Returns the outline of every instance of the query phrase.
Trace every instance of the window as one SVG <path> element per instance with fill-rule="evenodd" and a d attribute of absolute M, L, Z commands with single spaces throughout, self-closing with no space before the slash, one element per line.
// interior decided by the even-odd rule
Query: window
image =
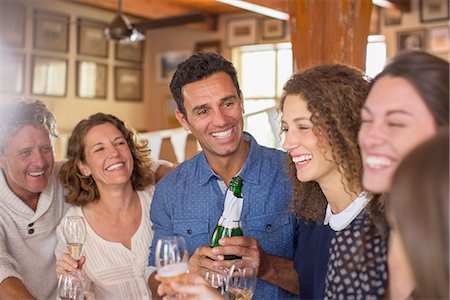
<path fill-rule="evenodd" d="M 382 71 L 386 61 L 386 49 L 385 36 L 381 35 L 370 35 L 368 38 L 368 42 L 366 50 L 366 74 L 372 78 Z"/>

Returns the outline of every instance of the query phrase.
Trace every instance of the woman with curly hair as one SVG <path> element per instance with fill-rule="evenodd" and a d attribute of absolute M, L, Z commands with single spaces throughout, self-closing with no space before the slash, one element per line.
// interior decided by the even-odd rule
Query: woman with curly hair
<path fill-rule="evenodd" d="M 121 120 L 109 114 L 97 113 L 79 122 L 74 129 L 68 143 L 67 161 L 61 168 L 59 176 L 62 183 L 68 190 L 66 202 L 74 205 L 65 216 L 82 216 L 86 224 L 87 237 L 84 246 L 83 256 L 78 263 L 67 252 L 67 245 L 63 235 L 63 220 L 57 228 L 58 244 L 55 252 L 58 259 L 56 271 L 57 275 L 69 272 L 77 272 L 82 267 L 83 275 L 97 299 L 138 299 L 149 298 L 151 294 L 146 283 L 144 274 L 147 264 L 148 250 L 151 244 L 153 233 L 149 219 L 150 206 L 154 191 L 156 164 L 151 161 L 147 144 L 138 144 L 134 134 Z"/>
<path fill-rule="evenodd" d="M 360 122 L 360 112 L 370 84 L 361 71 L 344 65 L 330 64 L 314 67 L 291 77 L 285 85 L 280 107 L 282 112 L 282 130 L 286 136 L 283 147 L 290 155 L 289 167 L 294 186 L 292 207 L 296 215 L 300 220 L 300 227 L 294 265 L 298 275 L 301 299 L 336 298 L 382 298 L 386 279 L 386 241 L 375 227 L 374 219 L 382 217 L 378 197 L 364 191 L 361 183 L 362 165 L 357 139 Z"/>

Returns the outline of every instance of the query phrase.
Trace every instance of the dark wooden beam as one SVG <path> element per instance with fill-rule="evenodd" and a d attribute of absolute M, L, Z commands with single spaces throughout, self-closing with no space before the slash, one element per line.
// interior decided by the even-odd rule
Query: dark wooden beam
<path fill-rule="evenodd" d="M 394 6 L 403 12 L 410 12 L 411 10 L 411 0 L 389 0 Z"/>

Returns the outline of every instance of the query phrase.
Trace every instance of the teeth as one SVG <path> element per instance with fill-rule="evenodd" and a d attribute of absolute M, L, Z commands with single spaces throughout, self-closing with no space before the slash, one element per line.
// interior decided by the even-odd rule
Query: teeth
<path fill-rule="evenodd" d="M 377 169 L 390 166 L 392 162 L 391 160 L 385 157 L 373 156 L 369 156 L 371 157 L 367 157 L 366 162 L 367 165 L 372 168 Z"/>
<path fill-rule="evenodd" d="M 29 172 L 28 175 L 35 177 L 37 177 L 42 175 L 46 172 L 43 171 L 39 171 L 41 172 Z"/>
<path fill-rule="evenodd" d="M 230 130 L 220 132 L 216 132 L 212 133 L 212 136 L 218 138 L 226 138 L 230 136 L 233 130 L 234 129 L 228 129 Z"/>
<path fill-rule="evenodd" d="M 105 169 L 109 171 L 117 169 L 123 166 L 125 164 L 123 163 L 117 163 L 115 164 L 114 164 L 110 166 L 107 168 Z"/>
<path fill-rule="evenodd" d="M 306 155 L 295 156 L 297 157 L 292 157 L 292 161 L 296 164 L 301 163 L 303 163 L 312 159 L 312 155 L 310 154 L 304 154 Z"/>

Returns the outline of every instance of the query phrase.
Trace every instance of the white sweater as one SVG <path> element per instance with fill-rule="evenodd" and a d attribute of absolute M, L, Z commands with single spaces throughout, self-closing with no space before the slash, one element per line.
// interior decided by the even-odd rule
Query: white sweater
<path fill-rule="evenodd" d="M 145 272 L 149 251 L 153 236 L 149 215 L 150 206 L 154 191 L 154 186 L 151 186 L 147 191 L 138 191 L 142 212 L 140 226 L 134 234 L 131 240 L 131 250 L 119 243 L 108 241 L 97 235 L 91 226 L 86 222 L 87 237 L 84 246 L 83 255 L 87 258 L 83 268 L 83 275 L 86 281 L 86 286 L 90 286 L 90 290 L 94 293 L 97 300 L 108 299 L 151 299 L 151 292 L 148 287 L 145 277 Z M 57 229 L 58 243 L 55 253 L 58 258 L 67 251 L 67 247 L 63 233 L 63 220 Z M 80 216 L 85 217 L 81 207 L 73 207 L 67 212 L 66 216 Z"/>
<path fill-rule="evenodd" d="M 55 299 L 57 282 L 55 274 L 55 262 L 54 251 L 57 241 L 55 231 L 57 226 L 68 207 L 64 203 L 64 190 L 57 177 L 60 165 L 57 163 L 49 180 L 48 186 L 41 194 L 35 212 L 13 193 L 7 185 L 4 175 L 0 170 L 0 282 L 3 282 L 6 278 L 13 277 L 20 279 L 32 295 L 38 299 Z"/>

